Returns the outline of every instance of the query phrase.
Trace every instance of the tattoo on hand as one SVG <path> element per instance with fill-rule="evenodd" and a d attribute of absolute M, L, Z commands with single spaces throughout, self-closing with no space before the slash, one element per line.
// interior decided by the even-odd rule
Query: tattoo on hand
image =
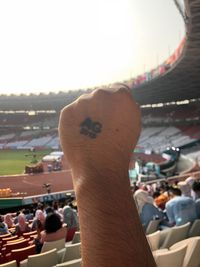
<path fill-rule="evenodd" d="M 102 124 L 98 122 L 92 121 L 92 119 L 88 117 L 88 118 L 85 119 L 80 125 L 80 133 L 85 135 L 91 138 L 96 138 L 99 133 L 101 132 L 102 128 Z"/>

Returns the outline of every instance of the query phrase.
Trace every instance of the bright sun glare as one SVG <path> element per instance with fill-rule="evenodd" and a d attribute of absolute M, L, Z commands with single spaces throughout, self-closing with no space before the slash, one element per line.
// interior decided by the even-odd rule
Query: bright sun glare
<path fill-rule="evenodd" d="M 57 91 L 73 89 L 82 89 L 88 87 L 99 85 L 130 78 L 135 73 L 134 64 L 137 59 L 137 53 L 139 45 L 136 37 L 137 31 L 137 14 L 133 12 L 135 7 L 132 0 L 61 0 L 57 1 L 53 0 L 36 0 L 32 1 L 22 0 L 8 0 L 0 2 L 0 33 L 1 37 L 0 52 L 0 94 L 21 93 Z"/>

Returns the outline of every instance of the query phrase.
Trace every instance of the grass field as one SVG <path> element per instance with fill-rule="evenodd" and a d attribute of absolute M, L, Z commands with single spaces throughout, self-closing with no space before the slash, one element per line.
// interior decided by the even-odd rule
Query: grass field
<path fill-rule="evenodd" d="M 25 165 L 30 164 L 33 159 L 33 154 L 35 154 L 37 160 L 41 160 L 43 156 L 48 154 L 52 151 L 50 150 L 42 150 L 34 152 L 31 152 L 27 150 L 14 150 L 8 151 L 4 150 L 0 150 L 0 175 L 5 175 L 20 174 L 24 173 Z"/>

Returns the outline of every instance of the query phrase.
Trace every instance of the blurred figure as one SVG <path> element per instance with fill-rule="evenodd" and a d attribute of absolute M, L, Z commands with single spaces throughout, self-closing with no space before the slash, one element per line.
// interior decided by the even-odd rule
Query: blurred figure
<path fill-rule="evenodd" d="M 46 217 L 44 228 L 44 231 L 41 232 L 41 241 L 43 244 L 46 240 L 46 242 L 55 241 L 64 238 L 66 239 L 67 233 L 67 225 L 62 223 L 60 216 L 57 213 L 53 212 L 51 213 L 49 213 Z"/>
<path fill-rule="evenodd" d="M 31 229 L 28 225 L 28 221 L 27 223 L 26 218 L 24 214 L 22 213 L 21 212 L 18 216 L 18 223 L 16 225 L 15 230 L 15 234 L 19 236 L 19 237 L 23 235 L 21 234 L 31 231 Z"/>
<path fill-rule="evenodd" d="M 192 188 L 193 184 L 196 180 L 195 177 L 191 176 L 189 177 L 184 181 L 189 185 L 189 186 L 191 190 L 191 196 L 194 201 L 196 199 L 196 195 Z"/>
<path fill-rule="evenodd" d="M 184 196 L 179 188 L 174 188 L 172 187 L 169 191 L 170 200 L 166 203 L 166 210 L 167 216 L 169 220 L 169 224 L 172 226 L 176 225 L 177 226 L 182 225 L 188 222 L 193 222 L 197 217 L 195 203 L 190 197 Z"/>
<path fill-rule="evenodd" d="M 46 217 L 44 226 L 44 230 L 42 230 L 41 225 L 42 224 L 38 224 L 37 231 L 37 236 L 34 241 L 34 243 L 36 246 L 36 253 L 40 253 L 42 248 L 43 243 L 46 242 L 56 241 L 64 238 L 65 240 L 67 236 L 67 225 L 62 223 L 60 216 L 57 213 L 53 212 L 49 212 Z"/>
<path fill-rule="evenodd" d="M 17 211 L 15 215 L 14 222 L 15 226 L 18 222 L 18 216 L 20 213 L 20 211 Z"/>
<path fill-rule="evenodd" d="M 45 215 L 43 211 L 39 209 L 37 211 L 36 209 L 35 218 L 33 220 L 31 228 L 32 231 L 37 229 L 37 226 L 39 220 L 41 224 L 43 229 L 44 229 L 45 217 Z"/>
<path fill-rule="evenodd" d="M 187 197 L 191 197 L 191 189 L 189 185 L 186 181 L 181 181 L 179 182 L 178 183 L 178 188 L 180 188 L 182 195 L 183 196 Z"/>
<path fill-rule="evenodd" d="M 153 205 L 153 198 L 149 196 L 148 192 L 140 189 L 134 193 L 134 199 L 137 207 L 141 222 L 145 229 L 146 229 L 150 221 L 154 219 L 161 219 L 161 221 L 164 217 L 164 214 L 157 208 Z"/>
<path fill-rule="evenodd" d="M 63 207 L 63 221 L 67 226 L 68 230 L 67 237 L 67 241 L 71 241 L 72 240 L 75 233 L 79 228 L 78 217 L 77 212 L 71 207 L 71 203 L 69 203 Z"/>
<path fill-rule="evenodd" d="M 15 227 L 14 221 L 11 213 L 7 213 L 9 214 L 4 215 L 4 221 L 7 225 L 8 229 L 9 228 Z"/>
<path fill-rule="evenodd" d="M 7 224 L 4 222 L 4 219 L 2 215 L 0 215 L 0 235 L 8 234 L 9 232 Z"/>
<path fill-rule="evenodd" d="M 27 208 L 23 210 L 23 212 L 25 215 L 26 219 L 28 222 L 32 220 L 33 220 L 33 216 L 34 218 L 33 213 L 30 212 L 30 209 Z"/>
<path fill-rule="evenodd" d="M 195 181 L 192 186 L 192 188 L 196 195 L 195 206 L 196 204 L 196 210 L 198 218 L 199 220 L 200 218 L 200 181 Z"/>
<path fill-rule="evenodd" d="M 61 208 L 59 208 L 59 204 L 56 200 L 54 203 L 53 201 L 53 208 L 55 213 L 59 214 L 60 217 L 63 222 L 63 209 Z"/>

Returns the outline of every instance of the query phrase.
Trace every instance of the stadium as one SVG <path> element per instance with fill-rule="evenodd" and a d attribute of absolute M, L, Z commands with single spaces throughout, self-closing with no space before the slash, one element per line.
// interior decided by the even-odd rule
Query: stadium
<path fill-rule="evenodd" d="M 200 68 L 200 0 L 186 0 L 184 11 L 175 1 L 184 21 L 186 34 L 175 51 L 161 64 L 154 69 L 131 79 L 119 82 L 128 85 L 134 98 L 140 106 L 142 114 L 142 132 L 130 162 L 129 170 L 130 186 L 132 187 L 138 182 L 151 186 L 152 184 L 166 182 L 171 185 L 192 177 L 196 180 L 200 180 L 200 78 L 199 74 Z M 0 95 L 0 214 L 4 214 L 17 211 L 41 203 L 51 203 L 57 201 L 65 201 L 74 196 L 71 169 L 62 154 L 58 132 L 58 125 L 60 112 L 66 105 L 71 103 L 83 94 L 92 92 L 95 88 L 90 89 L 46 94 L 45 93 L 25 95 Z M 200 220 L 197 220 L 198 226 L 195 233 L 188 236 L 189 226 L 181 238 L 175 238 L 162 248 L 169 248 L 176 243 L 181 242 L 187 238 L 196 236 L 194 249 L 188 246 L 188 250 L 185 249 L 181 256 L 180 265 L 174 265 L 174 260 L 171 261 L 173 266 L 196 267 L 200 266 L 198 255 L 200 251 Z M 163 263 L 170 254 L 159 258 L 159 254 L 153 254 L 159 267 L 164 267 Z M 151 241 L 149 236 L 150 247 L 155 246 L 151 251 L 158 250 L 158 241 Z M 156 234 L 157 226 L 154 230 L 146 228 L 146 234 L 151 235 Z M 7 262 L 10 256 L 5 260 L 6 253 L 2 251 L 1 258 L 2 263 Z M 65 266 L 82 266 L 80 265 L 61 265 Z M 70 258 L 70 260 L 77 260 L 77 258 Z"/>

